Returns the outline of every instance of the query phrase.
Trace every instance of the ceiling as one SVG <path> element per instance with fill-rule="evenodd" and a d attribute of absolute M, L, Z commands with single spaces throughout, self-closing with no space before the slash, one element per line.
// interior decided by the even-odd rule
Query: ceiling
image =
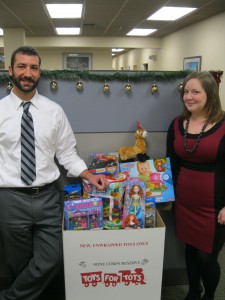
<path fill-rule="evenodd" d="M 47 36 L 50 37 L 57 36 L 54 27 L 81 27 L 81 36 L 88 37 L 124 37 L 132 28 L 154 28 L 159 29 L 150 36 L 160 38 L 185 27 L 205 19 L 221 12 L 225 11 L 225 0 L 173 0 L 169 1 L 163 0 L 65 0 L 0 0 L 0 28 L 24 28 L 26 36 L 39 37 Z M 48 14 L 45 8 L 45 3 L 84 3 L 84 11 L 82 19 L 51 19 Z M 173 22 L 151 21 L 146 21 L 146 18 L 163 6 L 182 6 L 197 7 L 198 10 L 179 20 Z"/>

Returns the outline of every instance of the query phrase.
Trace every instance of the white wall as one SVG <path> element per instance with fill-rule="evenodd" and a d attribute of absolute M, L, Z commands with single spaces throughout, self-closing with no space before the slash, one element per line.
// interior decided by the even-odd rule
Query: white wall
<path fill-rule="evenodd" d="M 156 50 L 151 48 L 147 49 L 140 49 L 130 50 L 129 53 L 121 55 L 121 57 L 113 58 L 113 66 L 116 70 L 127 65 L 133 65 L 135 61 L 138 65 L 138 69 L 143 70 L 143 65 L 146 61 L 147 56 L 146 52 L 153 53 L 157 50 L 157 59 L 154 61 L 148 60 L 149 70 L 176 71 L 183 69 L 183 57 L 202 56 L 202 70 L 221 70 L 225 72 L 225 62 L 224 58 L 225 48 L 225 36 L 224 32 L 225 26 L 225 12 L 217 15 L 169 35 L 162 39 L 162 44 L 161 49 Z M 220 85 L 220 96 L 223 107 L 225 110 L 225 81 L 222 77 L 222 81 Z"/>
<path fill-rule="evenodd" d="M 134 49 L 139 48 L 146 49 L 151 47 L 154 48 L 161 48 L 161 39 L 157 38 L 141 37 L 114 37 L 116 38 L 108 37 L 87 37 L 77 36 L 76 38 L 72 37 L 56 36 L 58 37 L 25 37 L 24 45 L 31 45 L 39 50 L 42 55 L 43 51 L 43 63 L 42 67 L 45 69 L 62 69 L 62 53 L 93 53 L 93 64 L 92 68 L 95 70 L 112 70 L 112 61 L 111 48 L 127 48 Z M 11 57 L 11 53 L 14 49 L 15 45 L 11 48 L 7 47 L 8 51 L 4 52 L 4 38 L 0 36 L 0 54 L 4 53 L 5 57 L 7 68 Z M 12 37 L 13 35 L 13 29 L 12 31 Z M 22 46 L 19 43 L 18 46 Z"/>
<path fill-rule="evenodd" d="M 91 54 L 92 56 L 92 69 L 97 70 L 111 70 L 112 68 L 112 63 L 111 48 L 69 48 L 65 47 L 57 48 L 52 47 L 50 48 L 39 48 L 37 47 L 41 56 L 42 60 L 42 68 L 45 69 L 51 70 L 58 69 L 58 70 L 63 69 L 63 54 L 74 53 Z"/>
<path fill-rule="evenodd" d="M 183 58 L 193 56 L 202 56 L 202 65 L 201 69 L 205 71 L 214 70 L 221 70 L 225 72 L 225 62 L 224 58 L 225 48 L 225 36 L 224 32 L 225 26 L 225 12 L 210 18 L 195 25 L 190 26 L 164 38 L 162 42 L 162 48 L 159 54 L 158 65 L 158 70 L 178 70 L 183 68 Z M 220 94 L 223 107 L 225 109 L 225 81 L 222 77 L 222 81 L 220 85 Z"/>
<path fill-rule="evenodd" d="M 144 48 L 140 49 L 133 49 L 128 52 L 124 54 L 119 55 L 118 57 L 113 57 L 112 64 L 114 70 L 125 70 L 129 65 L 130 70 L 145 70 L 144 65 L 144 64 L 148 64 L 148 69 L 149 71 L 158 69 L 157 68 L 157 64 L 156 62 L 158 54 L 160 50 L 160 48 Z M 152 55 L 156 56 L 156 60 L 149 59 L 149 55 L 150 56 Z"/>

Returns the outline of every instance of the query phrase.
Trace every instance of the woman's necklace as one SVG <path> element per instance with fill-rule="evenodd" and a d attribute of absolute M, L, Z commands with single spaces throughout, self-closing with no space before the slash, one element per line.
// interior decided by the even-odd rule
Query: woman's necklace
<path fill-rule="evenodd" d="M 207 127 L 208 123 L 206 122 L 202 128 L 202 129 L 197 138 L 197 140 L 193 147 L 194 148 L 189 148 L 187 145 L 187 137 L 188 131 L 190 120 L 190 115 L 187 120 L 186 125 L 184 132 L 184 147 L 186 151 L 186 152 L 191 153 L 193 153 L 197 148 L 199 144 L 200 140 L 200 139 L 202 136 L 206 127 Z"/>

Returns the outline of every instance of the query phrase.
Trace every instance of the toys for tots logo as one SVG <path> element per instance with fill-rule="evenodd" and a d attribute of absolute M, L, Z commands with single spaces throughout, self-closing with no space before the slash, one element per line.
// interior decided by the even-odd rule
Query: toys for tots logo
<path fill-rule="evenodd" d="M 107 287 L 111 285 L 111 286 L 115 286 L 118 284 L 123 284 L 127 286 L 131 284 L 137 285 L 141 285 L 146 284 L 145 280 L 144 279 L 143 269 L 141 268 L 137 268 L 133 271 L 129 270 L 121 270 L 116 273 L 104 273 L 101 271 L 97 272 L 93 272 L 81 273 L 81 277 L 82 283 L 85 287 L 89 287 L 90 286 L 94 287 L 101 283 L 105 285 Z"/>

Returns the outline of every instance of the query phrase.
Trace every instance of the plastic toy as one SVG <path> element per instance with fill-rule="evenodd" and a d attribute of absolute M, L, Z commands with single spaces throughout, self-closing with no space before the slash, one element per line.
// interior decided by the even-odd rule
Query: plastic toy
<path fill-rule="evenodd" d="M 155 198 L 153 197 L 146 197 L 145 206 L 145 228 L 155 228 L 156 226 L 156 209 Z"/>
<path fill-rule="evenodd" d="M 120 160 L 125 161 L 131 159 L 133 159 L 137 157 L 137 155 L 146 155 L 146 145 L 145 140 L 144 140 L 147 135 L 147 131 L 142 127 L 139 121 L 137 121 L 138 128 L 135 133 L 135 135 L 136 141 L 134 146 L 126 146 L 119 148 L 118 152 L 119 154 Z M 145 161 L 147 159 L 146 157 Z"/>
<path fill-rule="evenodd" d="M 116 152 L 105 152 L 103 153 L 92 153 L 89 158 L 89 161 L 88 168 L 91 173 L 98 174 L 109 174 L 109 175 L 113 174 L 117 174 L 119 170 L 119 166 L 118 161 L 119 160 L 118 153 Z"/>
<path fill-rule="evenodd" d="M 80 198 L 82 195 L 82 189 L 80 184 L 71 184 L 73 185 L 68 185 L 64 186 L 64 200 L 67 200 L 76 198 Z"/>

